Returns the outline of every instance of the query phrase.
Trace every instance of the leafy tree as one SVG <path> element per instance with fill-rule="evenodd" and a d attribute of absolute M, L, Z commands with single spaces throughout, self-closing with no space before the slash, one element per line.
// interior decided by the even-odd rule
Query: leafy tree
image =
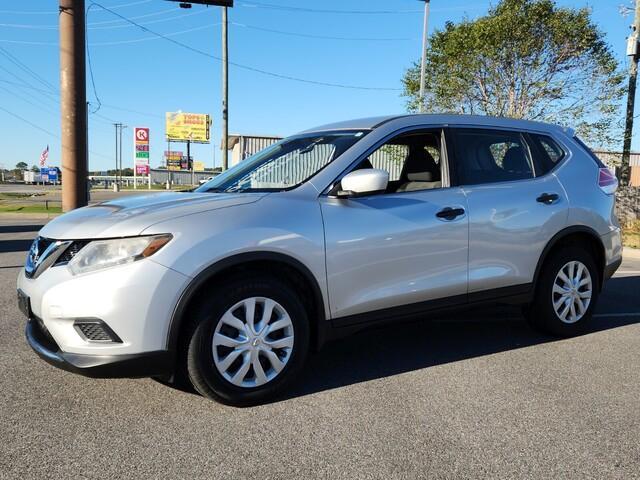
<path fill-rule="evenodd" d="M 39 173 L 40 171 L 40 167 L 39 167 L 35 165 L 34 164 L 31 168 L 31 172 L 32 171 L 36 173 Z"/>
<path fill-rule="evenodd" d="M 473 20 L 466 19 L 456 24 L 448 22 L 443 30 L 435 32 L 430 38 L 430 47 L 427 53 L 424 106 L 426 112 L 475 114 L 521 118 L 564 124 L 575 128 L 588 142 L 608 146 L 618 138 L 622 126 L 621 101 L 623 94 L 623 76 L 603 34 L 591 20 L 589 8 L 560 8 L 551 0 L 502 0 L 484 16 Z M 410 112 L 419 109 L 420 66 L 416 64 L 405 72 L 403 82 Z"/>
<path fill-rule="evenodd" d="M 16 165 L 15 169 L 18 170 L 24 170 L 28 169 L 28 164 L 24 162 L 18 162 Z"/>

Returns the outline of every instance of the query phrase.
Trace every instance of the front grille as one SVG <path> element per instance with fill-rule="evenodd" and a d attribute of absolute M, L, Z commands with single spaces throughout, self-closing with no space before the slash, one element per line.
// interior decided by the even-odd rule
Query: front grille
<path fill-rule="evenodd" d="M 92 342 L 99 342 L 122 343 L 122 340 L 102 321 L 98 319 L 83 319 L 74 321 L 74 327 L 81 337 L 87 341 Z"/>
<path fill-rule="evenodd" d="M 89 241 L 74 241 L 64 252 L 58 259 L 54 265 L 60 265 L 68 263 L 81 249 L 89 243 Z"/>

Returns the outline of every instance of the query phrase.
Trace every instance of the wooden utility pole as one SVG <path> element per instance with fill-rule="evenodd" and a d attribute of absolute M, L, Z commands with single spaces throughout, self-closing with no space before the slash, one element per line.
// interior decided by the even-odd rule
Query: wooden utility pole
<path fill-rule="evenodd" d="M 86 71 L 85 60 L 85 0 L 59 0 L 60 71 L 62 150 L 62 207 L 65 212 L 88 204 L 87 175 L 88 171 L 87 138 Z"/>
<path fill-rule="evenodd" d="M 630 178 L 630 158 L 633 130 L 636 90 L 639 54 L 638 43 L 638 36 L 640 29 L 640 0 L 636 0 L 634 22 L 632 26 L 632 32 L 628 40 L 627 53 L 630 59 L 629 78 L 625 129 L 622 161 L 620 169 L 620 181 L 621 185 L 628 185 Z"/>
<path fill-rule="evenodd" d="M 222 155 L 222 170 L 225 171 L 228 167 L 228 27 L 227 7 L 223 5 L 222 10 L 222 123 L 222 139 L 221 143 Z"/>

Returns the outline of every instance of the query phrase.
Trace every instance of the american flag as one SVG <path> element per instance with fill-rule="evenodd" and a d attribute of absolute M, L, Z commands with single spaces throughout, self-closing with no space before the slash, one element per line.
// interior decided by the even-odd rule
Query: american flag
<path fill-rule="evenodd" d="M 40 159 L 40 167 L 45 167 L 48 157 L 49 151 L 49 147 L 47 144 L 47 146 L 43 151 L 41 154 Z"/>

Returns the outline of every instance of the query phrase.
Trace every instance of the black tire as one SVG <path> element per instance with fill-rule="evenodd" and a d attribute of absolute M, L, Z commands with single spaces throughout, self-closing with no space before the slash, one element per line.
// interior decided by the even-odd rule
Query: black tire
<path fill-rule="evenodd" d="M 185 343 L 182 350 L 186 352 L 186 367 L 189 379 L 196 390 L 205 397 L 232 406 L 250 406 L 267 402 L 281 393 L 299 373 L 303 367 L 308 352 L 310 332 L 307 313 L 302 303 L 291 286 L 276 278 L 261 274 L 232 278 L 227 284 L 214 287 L 216 292 L 199 302 L 193 311 L 193 316 L 183 337 Z M 292 321 L 294 336 L 294 342 L 288 362 L 275 378 L 263 385 L 254 387 L 241 387 L 233 384 L 221 375 L 214 363 L 212 348 L 213 334 L 223 314 L 237 303 L 250 297 L 266 297 L 274 300 L 285 309 Z"/>
<path fill-rule="evenodd" d="M 596 305 L 600 289 L 600 276 L 594 259 L 591 253 L 581 246 L 565 246 L 551 253 L 546 260 L 538 279 L 533 302 L 524 308 L 523 312 L 530 325 L 537 330 L 559 337 L 570 337 L 584 333 L 590 322 Z M 553 304 L 553 289 L 556 277 L 562 268 L 568 263 L 574 261 L 579 261 L 588 269 L 592 284 L 591 300 L 586 311 L 581 318 L 574 323 L 563 322 L 555 310 Z"/>

